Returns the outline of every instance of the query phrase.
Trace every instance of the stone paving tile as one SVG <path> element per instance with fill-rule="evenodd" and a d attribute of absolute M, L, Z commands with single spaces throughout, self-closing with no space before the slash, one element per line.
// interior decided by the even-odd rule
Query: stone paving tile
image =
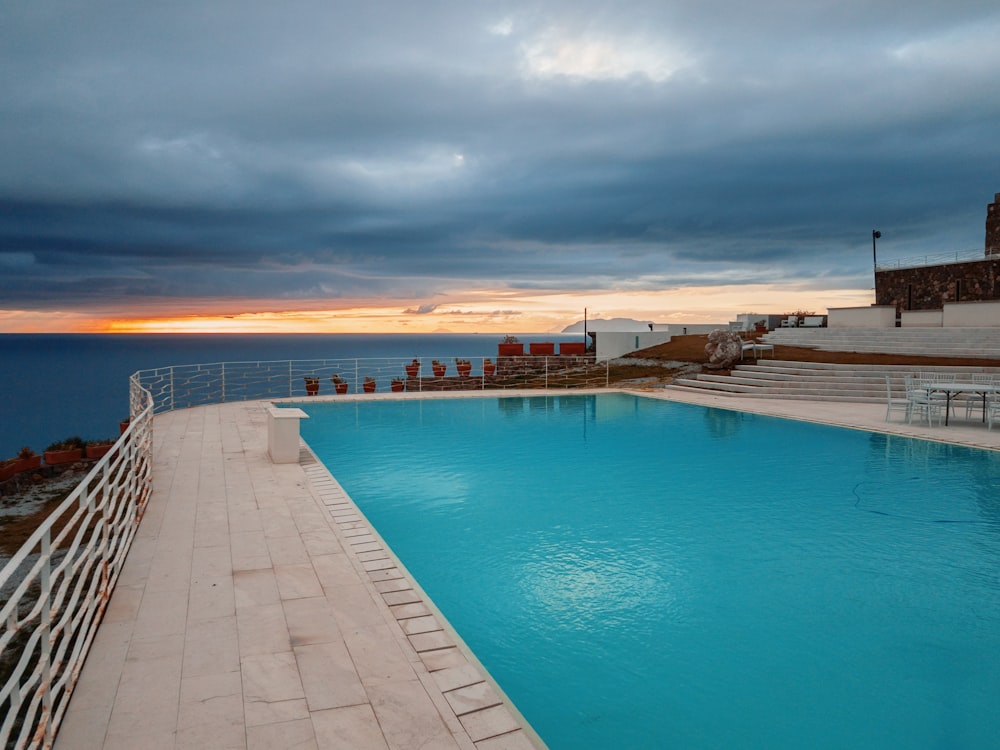
<path fill-rule="evenodd" d="M 284 600 L 282 606 L 287 624 L 290 641 L 293 647 L 310 644 L 323 643 L 334 641 L 342 641 L 342 635 L 336 620 L 334 607 L 324 595 L 319 597 Z"/>
<path fill-rule="evenodd" d="M 392 592 L 414 591 L 410 581 L 400 576 L 392 579 L 375 581 L 374 585 L 377 591 L 384 594 Z M 419 597 L 411 601 L 419 601 Z"/>
<path fill-rule="evenodd" d="M 478 711 L 502 704 L 502 701 L 492 686 L 482 681 L 477 683 L 446 692 L 445 697 L 455 712 L 460 717 L 474 711 Z"/>
<path fill-rule="evenodd" d="M 273 565 L 269 556 L 263 531 L 256 531 L 234 532 L 230 534 L 232 565 L 234 571 L 269 568 Z"/>
<path fill-rule="evenodd" d="M 230 748 L 242 748 L 246 747 L 244 707 L 240 672 L 234 672 L 218 675 L 208 675 L 182 679 L 179 710 L 177 722 L 176 747 L 198 749 L 207 747 Z"/>
<path fill-rule="evenodd" d="M 368 696 L 356 671 L 350 654 L 342 640 L 296 647 L 294 651 L 309 710 L 313 711 L 359 704 L 366 702 Z"/>
<path fill-rule="evenodd" d="M 178 710 L 181 674 L 181 656 L 177 655 L 138 661 L 126 661 L 123 667 L 118 690 L 108 725 L 108 733 L 121 736 L 141 736 L 147 733 L 174 732 Z"/>
<path fill-rule="evenodd" d="M 464 654 L 455 645 L 447 648 L 443 648 L 420 652 L 419 657 L 427 670 L 432 674 L 439 670 L 463 666 L 469 663 Z"/>
<path fill-rule="evenodd" d="M 325 593 L 311 563 L 283 566 L 274 568 L 279 592 L 282 600 L 306 598 L 320 596 Z"/>
<path fill-rule="evenodd" d="M 498 736 L 493 737 L 476 742 L 475 745 L 478 750 L 537 750 L 537 746 L 532 742 L 524 731 L 518 730 Z"/>
<path fill-rule="evenodd" d="M 234 613 L 232 616 L 209 620 L 198 620 L 189 622 L 185 637 L 185 643 L 183 659 L 183 673 L 184 677 L 231 672 L 239 672 L 238 632 L 236 618 Z"/>
<path fill-rule="evenodd" d="M 353 660 L 359 676 L 366 686 L 407 679 L 411 679 L 413 675 L 413 668 L 394 635 L 387 625 L 362 628 L 344 632 L 344 640 Z"/>
<path fill-rule="evenodd" d="M 268 724 L 254 727 L 248 727 L 246 731 L 247 750 L 320 750 L 316 740 L 312 720 L 307 718 L 298 720 Z"/>
<path fill-rule="evenodd" d="M 186 625 L 189 593 L 186 589 L 159 592 L 146 591 L 143 595 L 136 620 L 136 632 L 144 637 L 183 633 Z"/>
<path fill-rule="evenodd" d="M 412 748 L 458 748 L 457 744 L 448 728 L 442 722 L 437 709 L 418 680 L 385 683 L 369 688 L 372 706 L 389 747 L 402 750 Z"/>
<path fill-rule="evenodd" d="M 415 597 L 416 593 L 411 589 L 412 593 L 404 592 L 392 592 L 387 594 L 383 594 L 383 600 L 390 604 L 388 599 L 392 598 L 394 594 L 399 595 L 406 601 L 395 606 L 389 606 L 393 615 L 397 620 L 401 620 L 429 616 L 433 613 L 419 598 L 415 600 L 408 597 Z"/>
<path fill-rule="evenodd" d="M 355 584 L 358 580 L 358 574 L 345 552 L 340 554 L 320 555 L 312 557 L 313 568 L 321 584 L 325 588 Z"/>
<path fill-rule="evenodd" d="M 404 633 L 410 636 L 414 636 L 418 634 L 429 633 L 442 630 L 442 627 L 435 616 L 431 615 L 400 620 L 399 623 Z"/>
<path fill-rule="evenodd" d="M 469 662 L 465 662 L 460 665 L 441 669 L 433 672 L 432 677 L 442 692 L 446 692 L 482 682 L 483 678 L 478 668 Z"/>
<path fill-rule="evenodd" d="M 454 644 L 450 636 L 442 630 L 437 631 L 421 633 L 409 636 L 409 640 L 412 646 L 418 653 L 431 650 L 450 647 Z"/>
<path fill-rule="evenodd" d="M 278 603 L 280 598 L 275 571 L 271 568 L 252 570 L 238 570 L 233 573 L 233 579 L 236 607 L 242 607 L 255 606 Z"/>
<path fill-rule="evenodd" d="M 251 655 L 271 654 L 286 651 L 290 651 L 291 647 L 288 630 L 281 603 L 238 608 L 236 616 L 237 621 L 239 653 L 244 657 Z"/>
<path fill-rule="evenodd" d="M 380 547 L 372 551 L 362 552 L 352 549 L 352 551 L 358 560 L 365 562 L 387 560 L 391 560 L 389 553 Z"/>
<path fill-rule="evenodd" d="M 481 740 L 519 730 L 520 726 L 508 710 L 502 706 L 496 706 L 465 714 L 459 718 L 471 737 L 477 743 Z"/>
<path fill-rule="evenodd" d="M 309 714 L 295 656 L 292 651 L 281 653 L 271 653 L 241 657 L 241 667 L 244 705 L 247 726 L 252 726 L 304 718 Z"/>
<path fill-rule="evenodd" d="M 296 532 L 295 536 L 271 536 L 266 534 L 269 556 L 275 566 L 310 563 L 310 557 L 304 545 Z"/>
<path fill-rule="evenodd" d="M 393 560 L 387 557 L 370 561 L 364 561 L 362 566 L 366 571 L 371 572 L 393 570 L 396 568 L 396 562 Z"/>
<path fill-rule="evenodd" d="M 388 750 L 388 745 L 370 704 L 359 705 L 314 712 L 310 714 L 318 746 L 322 748 L 354 748 L 369 750 Z"/>

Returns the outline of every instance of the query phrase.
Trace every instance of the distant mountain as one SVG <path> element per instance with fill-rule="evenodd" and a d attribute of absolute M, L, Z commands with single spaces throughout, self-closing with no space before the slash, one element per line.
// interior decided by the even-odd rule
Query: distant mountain
<path fill-rule="evenodd" d="M 587 331 L 624 332 L 650 331 L 649 322 L 625 318 L 602 319 L 598 318 L 586 321 Z M 563 329 L 562 333 L 584 333 L 584 321 L 579 321 Z"/>

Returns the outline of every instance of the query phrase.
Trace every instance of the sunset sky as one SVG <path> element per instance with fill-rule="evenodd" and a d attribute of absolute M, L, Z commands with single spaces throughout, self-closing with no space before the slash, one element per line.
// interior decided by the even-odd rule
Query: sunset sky
<path fill-rule="evenodd" d="M 999 7 L 995 0 L 893 1 L 582 0 L 526 3 L 177 0 L 167 3 L 38 1 L 6 3 L 0 12 L 0 332 L 103 331 L 541 332 L 558 330 L 584 317 L 628 317 L 659 322 L 720 322 L 743 312 L 817 311 L 873 302 L 871 230 L 880 229 L 879 260 L 983 249 L 985 209 L 1000 189 Z"/>

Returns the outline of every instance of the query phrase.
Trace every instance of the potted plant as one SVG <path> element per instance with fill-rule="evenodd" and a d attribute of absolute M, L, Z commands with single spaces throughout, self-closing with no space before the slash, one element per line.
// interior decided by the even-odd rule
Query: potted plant
<path fill-rule="evenodd" d="M 82 458 L 85 444 L 81 438 L 73 436 L 62 441 L 55 442 L 49 445 L 44 452 L 44 460 L 47 465 L 54 465 L 78 461 Z"/>
<path fill-rule="evenodd" d="M 338 374 L 334 374 L 330 377 L 333 384 L 334 384 L 335 392 L 342 395 L 348 393 L 348 383 Z"/>
<path fill-rule="evenodd" d="M 485 358 L 483 362 L 483 372 L 485 376 L 493 376 L 496 371 L 496 364 L 492 362 L 491 358 Z"/>
<path fill-rule="evenodd" d="M 441 363 L 436 359 L 432 361 L 432 367 L 433 373 L 435 377 L 443 377 L 446 371 L 446 365 Z"/>
<path fill-rule="evenodd" d="M 120 434 L 124 434 L 124 433 L 128 428 L 130 424 L 130 417 L 127 417 L 119 421 Z"/>
<path fill-rule="evenodd" d="M 516 337 L 507 334 L 498 346 L 498 356 L 521 356 L 524 354 L 523 345 Z"/>
<path fill-rule="evenodd" d="M 414 378 L 418 375 L 420 367 L 420 363 L 418 359 L 414 358 L 411 363 L 404 366 L 407 377 Z"/>
<path fill-rule="evenodd" d="M 531 355 L 540 356 L 554 356 L 555 352 L 555 346 L 554 342 L 533 342 L 529 344 L 529 351 Z"/>
<path fill-rule="evenodd" d="M 467 377 L 470 375 L 472 366 L 470 360 L 456 359 L 455 360 L 458 375 L 461 377 Z"/>
<path fill-rule="evenodd" d="M 306 392 L 308 396 L 316 396 L 319 391 L 319 377 L 306 376 L 304 377 Z"/>
<path fill-rule="evenodd" d="M 4 481 L 20 473 L 40 468 L 41 462 L 41 456 L 39 456 L 29 447 L 26 446 L 21 448 L 17 456 L 0 462 L 0 481 Z"/>
<path fill-rule="evenodd" d="M 20 458 L 15 457 L 1 461 L 0 462 L 0 481 L 5 481 L 19 473 Z"/>
<path fill-rule="evenodd" d="M 377 387 L 375 379 L 371 377 L 365 376 L 363 384 L 363 389 L 365 393 L 374 393 Z"/>
<path fill-rule="evenodd" d="M 85 448 L 85 455 L 87 459 L 97 459 L 101 458 L 111 450 L 115 442 L 114 438 L 107 438 L 103 439 L 87 441 Z"/>
<path fill-rule="evenodd" d="M 404 389 L 404 380 L 400 378 L 393 378 L 391 381 L 391 392 L 402 392 Z"/>

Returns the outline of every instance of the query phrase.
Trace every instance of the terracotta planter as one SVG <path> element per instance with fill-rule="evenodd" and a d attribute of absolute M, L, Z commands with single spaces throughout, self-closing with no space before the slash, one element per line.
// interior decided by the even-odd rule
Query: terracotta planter
<path fill-rule="evenodd" d="M 124 434 L 128 428 L 130 424 L 130 420 L 126 419 L 119 422 L 120 434 Z"/>
<path fill-rule="evenodd" d="M 562 342 L 560 345 L 560 355 L 584 355 L 586 352 L 586 348 L 584 342 Z"/>
<path fill-rule="evenodd" d="M 44 451 L 44 460 L 46 465 L 55 465 L 75 462 L 81 460 L 83 456 L 83 450 L 79 448 L 74 449 L 54 451 Z"/>
<path fill-rule="evenodd" d="M 87 445 L 85 449 L 85 455 L 87 459 L 97 459 L 101 458 L 109 452 L 114 446 L 113 444 L 105 444 L 101 445 Z"/>
<path fill-rule="evenodd" d="M 391 392 L 402 392 L 404 389 L 404 383 L 400 381 L 398 382 L 395 381 L 391 383 Z"/>
<path fill-rule="evenodd" d="M 483 367 L 483 372 L 485 376 L 493 376 L 496 371 L 496 365 L 491 362 L 484 362 Z"/>
<path fill-rule="evenodd" d="M 459 377 L 468 377 L 471 373 L 471 362 L 467 363 L 457 364 L 456 366 Z"/>
<path fill-rule="evenodd" d="M 5 481 L 19 473 L 20 473 L 20 464 L 21 460 L 19 459 L 0 465 L 0 481 Z"/>
<path fill-rule="evenodd" d="M 347 394 L 349 385 L 348 383 L 335 383 L 335 392 L 340 395 Z"/>
<path fill-rule="evenodd" d="M 416 364 L 411 364 L 405 365 L 405 370 L 407 377 L 413 378 L 417 377 L 420 368 L 420 364 L 418 363 Z"/>
<path fill-rule="evenodd" d="M 365 393 L 374 393 L 376 390 L 377 384 L 374 382 L 363 382 L 363 389 Z"/>
<path fill-rule="evenodd" d="M 540 356 L 553 356 L 555 353 L 555 344 L 551 342 L 534 342 L 529 344 L 529 351 L 531 355 Z"/>
<path fill-rule="evenodd" d="M 307 395 L 310 396 L 316 396 L 319 391 L 319 382 L 313 383 L 307 382 L 305 386 Z"/>
<path fill-rule="evenodd" d="M 446 365 L 432 365 L 432 368 L 434 376 L 439 378 L 444 376 L 446 371 Z"/>
<path fill-rule="evenodd" d="M 523 356 L 524 352 L 523 343 L 518 343 L 512 344 L 502 343 L 498 345 L 498 356 Z"/>

